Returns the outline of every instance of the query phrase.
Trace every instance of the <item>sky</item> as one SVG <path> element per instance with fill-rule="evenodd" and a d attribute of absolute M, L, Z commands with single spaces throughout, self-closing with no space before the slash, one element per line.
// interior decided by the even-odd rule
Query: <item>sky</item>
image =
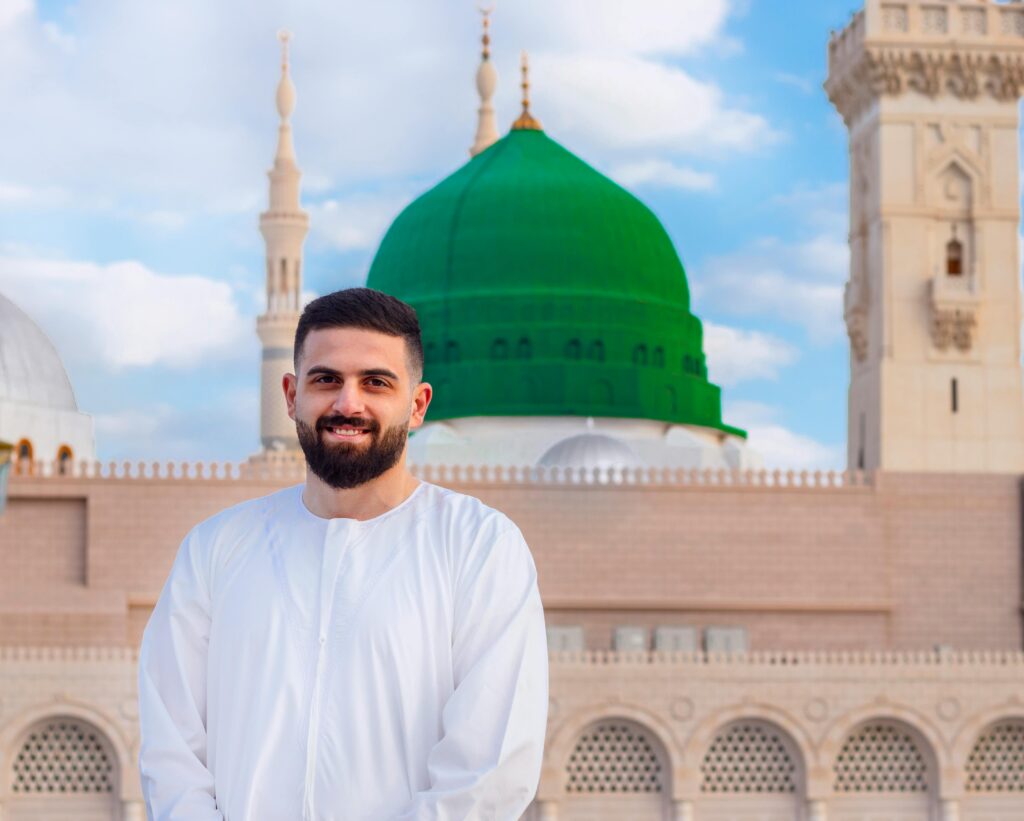
<path fill-rule="evenodd" d="M 298 94 L 292 122 L 311 230 L 305 246 L 304 287 L 310 296 L 363 283 L 380 238 L 403 206 L 464 163 L 475 132 L 480 21 L 476 3 L 460 0 L 271 3 L 258 0 L 0 0 L 0 110 L 5 112 L 0 154 L 0 291 L 32 316 L 54 341 L 66 365 L 81 409 L 94 415 L 101 460 L 243 460 L 258 449 L 259 349 L 254 320 L 263 310 L 263 243 L 257 227 L 276 139 L 275 91 L 280 69 L 277 30 L 292 31 L 291 70 Z M 828 32 L 842 27 L 859 4 L 852 0 L 498 0 L 492 19 L 492 52 L 499 75 L 496 105 L 502 131 L 519 113 L 518 60 L 522 48 L 531 54 L 532 108 L 550 136 L 643 199 L 662 220 L 685 264 L 695 313 L 704 321 L 709 377 L 723 388 L 725 422 L 745 429 L 767 465 L 799 469 L 844 468 L 848 347 L 842 316 L 842 290 L 847 271 L 847 144 L 845 128 L 823 93 Z"/>

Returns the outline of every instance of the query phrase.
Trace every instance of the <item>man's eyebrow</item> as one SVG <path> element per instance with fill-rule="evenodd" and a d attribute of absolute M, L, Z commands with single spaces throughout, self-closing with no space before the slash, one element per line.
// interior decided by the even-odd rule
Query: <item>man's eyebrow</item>
<path fill-rule="evenodd" d="M 395 381 L 400 381 L 398 375 L 386 368 L 373 368 L 360 371 L 358 375 L 363 377 L 372 376 L 381 376 L 389 378 Z M 307 377 L 315 375 L 325 375 L 342 378 L 341 372 L 327 366 L 321 365 L 314 365 L 305 372 Z"/>

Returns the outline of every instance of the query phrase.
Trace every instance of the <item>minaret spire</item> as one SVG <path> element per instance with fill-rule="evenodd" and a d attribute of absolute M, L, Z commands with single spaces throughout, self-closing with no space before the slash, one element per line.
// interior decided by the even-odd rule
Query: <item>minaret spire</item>
<path fill-rule="evenodd" d="M 278 139 L 272 167 L 269 172 L 269 208 L 260 215 L 260 229 L 266 244 L 266 312 L 257 319 L 257 331 L 263 347 L 261 379 L 261 441 L 264 452 L 297 451 L 298 445 L 294 423 L 288 418 L 280 387 L 283 374 L 293 371 L 292 346 L 301 307 L 301 288 L 302 245 L 308 230 L 309 217 L 300 204 L 300 172 L 296 160 L 290 119 L 295 108 L 296 92 L 290 75 L 289 52 L 290 34 L 284 30 L 277 35 L 281 43 L 281 74 L 276 93 L 276 105 L 279 116 Z"/>
<path fill-rule="evenodd" d="M 475 156 L 497 141 L 499 137 L 494 106 L 492 102 L 497 82 L 497 73 L 490 58 L 490 16 L 493 11 L 493 6 L 479 9 L 482 15 L 482 59 L 476 75 L 476 83 L 481 102 L 478 112 L 478 124 L 474 143 L 469 150 L 470 156 Z"/>
<path fill-rule="evenodd" d="M 521 58 L 521 72 L 522 78 L 521 82 L 522 94 L 522 111 L 520 115 L 512 125 L 512 130 L 542 130 L 541 123 L 530 113 L 529 86 L 529 69 L 527 52 L 523 50 Z"/>

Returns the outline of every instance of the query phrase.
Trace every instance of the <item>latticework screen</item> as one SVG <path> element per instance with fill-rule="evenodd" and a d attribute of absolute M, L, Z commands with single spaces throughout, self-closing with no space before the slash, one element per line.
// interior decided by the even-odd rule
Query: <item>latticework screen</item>
<path fill-rule="evenodd" d="M 971 752 L 966 765 L 966 789 L 970 792 L 1024 792 L 1024 722 L 1010 722 L 997 725 L 981 735 Z"/>
<path fill-rule="evenodd" d="M 100 793 L 113 791 L 114 764 L 98 732 L 84 724 L 73 719 L 60 719 L 45 723 L 29 734 L 14 761 L 12 791 L 16 793 Z"/>
<path fill-rule="evenodd" d="M 779 732 L 760 723 L 736 723 L 716 735 L 702 762 L 702 791 L 713 793 L 791 793 L 796 791 L 796 765 Z"/>
<path fill-rule="evenodd" d="M 860 728 L 847 738 L 838 756 L 835 767 L 835 791 L 853 793 L 897 792 L 901 793 L 924 792 L 928 789 L 926 760 L 914 738 L 906 731 L 896 726 L 883 723 L 871 723 Z"/>
<path fill-rule="evenodd" d="M 574 793 L 648 793 L 661 792 L 663 788 L 662 766 L 652 741 L 644 730 L 635 725 L 621 721 L 605 721 L 594 726 L 580 737 L 570 757 L 567 768 L 567 791 Z"/>

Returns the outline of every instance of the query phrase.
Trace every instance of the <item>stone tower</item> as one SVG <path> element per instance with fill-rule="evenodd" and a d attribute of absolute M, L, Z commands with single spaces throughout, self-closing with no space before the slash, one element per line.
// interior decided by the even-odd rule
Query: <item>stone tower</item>
<path fill-rule="evenodd" d="M 1019 220 L 1018 100 L 1024 80 L 1024 4 L 976 0 L 867 0 L 866 6 L 829 44 L 828 96 L 846 121 L 850 143 L 850 273 L 843 311 L 850 340 L 848 459 L 850 468 L 916 471 L 1024 471 L 1024 402 L 1022 398 L 1018 240 Z"/>
<path fill-rule="evenodd" d="M 264 452 L 289 452 L 299 450 L 294 424 L 287 414 L 281 386 L 282 377 L 293 370 L 293 342 L 301 307 L 301 283 L 302 245 L 308 230 L 309 216 L 300 206 L 300 173 L 296 161 L 289 119 L 295 105 L 295 89 L 289 74 L 288 51 L 288 35 L 282 32 L 282 75 L 277 91 L 276 102 L 280 120 L 278 142 L 273 167 L 268 173 L 270 182 L 269 209 L 260 215 L 260 230 L 266 243 L 266 312 L 257 319 L 257 330 L 262 346 L 261 389 L 261 444 Z"/>

